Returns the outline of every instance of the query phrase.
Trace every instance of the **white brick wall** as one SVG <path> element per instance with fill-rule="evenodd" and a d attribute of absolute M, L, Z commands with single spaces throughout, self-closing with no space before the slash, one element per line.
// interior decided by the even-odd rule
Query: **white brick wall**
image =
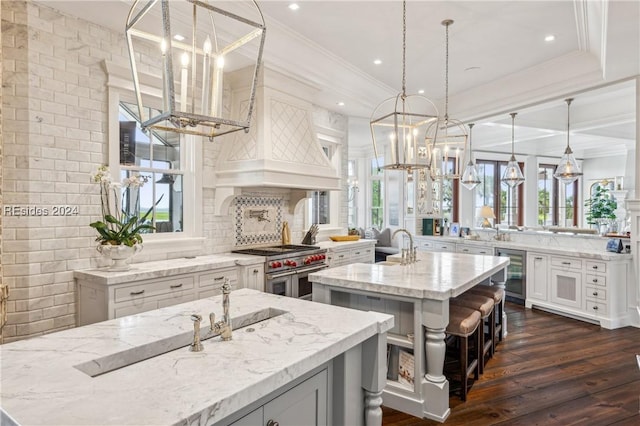
<path fill-rule="evenodd" d="M 2 162 L 0 200 L 3 204 L 49 208 L 55 205 L 79 206 L 79 215 L 66 217 L 26 217 L 4 216 L 0 218 L 0 282 L 10 287 L 8 324 L 2 332 L 6 342 L 75 326 L 75 312 L 73 271 L 97 266 L 98 255 L 95 248 L 95 231 L 87 225 L 100 215 L 100 199 L 97 186 L 88 182 L 98 165 L 106 163 L 108 150 L 107 129 L 108 112 L 106 78 L 102 63 L 106 59 L 123 66 L 129 66 L 124 33 L 117 33 L 76 18 L 62 15 L 50 7 L 22 1 L 0 1 L 2 32 L 0 55 L 2 90 L 0 97 L 2 119 L 0 157 Z M 203 228 L 206 241 L 204 255 L 232 250 L 234 241 L 233 214 L 221 217 L 213 215 L 215 189 L 205 187 L 203 191 Z M 212 176 L 220 150 L 219 142 L 205 141 L 203 151 L 205 176 Z M 288 212 L 285 220 L 295 224 L 301 211 L 295 217 Z M 185 253 L 161 254 L 153 258 L 171 258 Z M 302 238 L 303 229 L 295 229 L 294 241 Z M 280 194 L 288 204 L 289 192 L 278 190 Z M 343 151 L 343 168 L 346 163 L 346 144 Z M 153 260 L 146 254 L 138 260 Z"/>

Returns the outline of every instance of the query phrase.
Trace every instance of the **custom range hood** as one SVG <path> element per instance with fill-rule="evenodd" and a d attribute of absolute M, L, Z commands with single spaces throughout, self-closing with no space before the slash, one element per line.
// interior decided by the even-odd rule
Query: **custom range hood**
<path fill-rule="evenodd" d="M 262 66 L 257 89 L 252 122 L 248 133 L 238 132 L 213 141 L 221 144 L 221 151 L 216 168 L 216 204 L 229 202 L 231 198 L 241 194 L 242 188 L 253 187 L 285 188 L 304 191 L 331 190 L 340 190 L 340 176 L 325 154 L 318 140 L 312 117 L 312 104 L 306 99 L 312 99 L 316 89 L 305 83 L 291 78 L 271 69 Z M 242 109 L 248 106 L 249 87 L 234 87 L 234 81 L 243 81 L 231 75 L 230 83 L 232 100 L 231 108 Z M 249 70 L 236 71 L 236 77 Z"/>

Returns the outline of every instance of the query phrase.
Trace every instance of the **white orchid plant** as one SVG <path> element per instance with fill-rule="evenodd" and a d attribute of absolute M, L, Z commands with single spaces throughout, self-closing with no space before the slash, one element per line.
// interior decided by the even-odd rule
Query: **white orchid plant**
<path fill-rule="evenodd" d="M 153 207 L 147 211 L 144 215 L 140 216 L 135 208 L 133 213 L 121 208 L 121 200 L 122 188 L 129 188 L 136 191 L 136 201 L 134 205 L 137 207 L 139 198 L 139 188 L 148 182 L 148 177 L 137 174 L 132 174 L 121 182 L 113 182 L 109 168 L 105 165 L 101 165 L 92 177 L 92 182 L 100 185 L 102 215 L 103 220 L 94 222 L 90 224 L 99 234 L 96 239 L 100 244 L 121 245 L 132 246 L 143 241 L 141 234 L 156 229 L 150 224 L 146 223 L 147 217 L 151 214 Z"/>

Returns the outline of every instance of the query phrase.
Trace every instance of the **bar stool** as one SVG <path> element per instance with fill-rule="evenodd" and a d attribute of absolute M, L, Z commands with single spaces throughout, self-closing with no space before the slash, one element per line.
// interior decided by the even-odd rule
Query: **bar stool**
<path fill-rule="evenodd" d="M 493 337 L 494 344 L 493 351 L 495 354 L 495 348 L 497 347 L 498 343 L 502 341 L 504 336 L 503 322 L 504 308 L 503 302 L 505 293 L 503 288 L 493 285 L 478 285 L 466 291 L 467 293 L 478 294 L 493 298 L 496 308 L 494 308 L 496 312 L 495 315 L 496 319 L 495 334 Z"/>
<path fill-rule="evenodd" d="M 462 306 L 479 311 L 482 319 L 482 324 L 480 336 L 481 361 L 479 368 L 480 373 L 483 373 L 485 363 L 492 357 L 493 339 L 495 333 L 494 302 L 493 298 L 466 292 L 450 300 L 450 304 Z M 487 326 L 487 334 L 485 338 L 484 327 L 485 322 Z"/>
<path fill-rule="evenodd" d="M 480 351 L 480 330 L 481 318 L 480 314 L 477 310 L 461 306 L 449 304 L 449 322 L 445 332 L 450 336 L 454 336 L 459 349 L 458 356 L 461 387 L 460 394 L 461 401 L 466 401 L 466 397 L 468 390 L 468 379 L 470 374 L 473 373 L 475 381 L 479 379 Z M 469 359 L 469 337 L 473 337 L 473 347 L 475 359 Z"/>

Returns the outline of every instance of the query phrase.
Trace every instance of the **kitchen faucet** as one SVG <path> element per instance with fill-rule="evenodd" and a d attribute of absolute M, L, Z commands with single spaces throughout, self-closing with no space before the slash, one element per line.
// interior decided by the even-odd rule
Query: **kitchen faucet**
<path fill-rule="evenodd" d="M 229 313 L 229 306 L 231 287 L 229 283 L 229 279 L 227 277 L 222 285 L 223 305 L 223 317 L 221 321 L 215 323 L 215 313 L 210 313 L 210 324 L 211 330 L 215 333 L 219 333 L 223 341 L 227 341 L 232 339 L 232 330 L 231 319 Z"/>
<path fill-rule="evenodd" d="M 395 230 L 392 236 L 392 240 L 398 232 L 402 232 L 406 233 L 410 240 L 410 245 L 409 249 L 402 248 L 402 259 L 401 264 L 408 264 L 416 262 L 416 248 L 414 245 L 413 237 L 409 231 L 403 228 Z"/>

